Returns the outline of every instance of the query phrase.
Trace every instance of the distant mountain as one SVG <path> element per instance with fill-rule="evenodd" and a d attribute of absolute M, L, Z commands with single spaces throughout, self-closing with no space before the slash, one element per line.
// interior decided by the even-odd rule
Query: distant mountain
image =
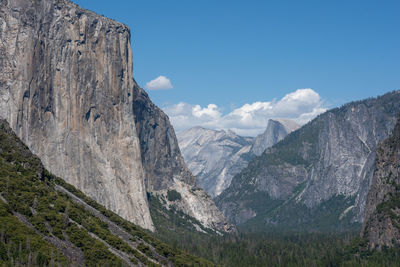
<path fill-rule="evenodd" d="M 255 155 L 259 155 L 266 149 L 282 139 L 290 132 L 299 127 L 296 123 L 290 120 L 269 120 L 266 131 L 255 138 L 240 136 L 231 131 L 219 130 L 221 131 L 207 129 L 200 127 L 195 127 L 179 133 L 177 135 L 180 148 L 186 163 L 188 167 L 196 177 L 198 185 L 203 188 L 213 197 L 217 196 L 230 185 L 233 176 L 241 171 Z"/>
<path fill-rule="evenodd" d="M 363 221 L 366 199 L 373 173 L 376 147 L 378 143 L 388 137 L 394 128 L 400 108 L 400 91 L 395 91 L 376 98 L 372 98 L 357 102 L 353 102 L 326 112 L 292 133 L 262 154 L 251 161 L 248 166 L 233 178 L 230 186 L 215 199 L 218 206 L 231 221 L 237 224 L 244 224 L 261 229 L 280 227 L 287 229 L 330 230 L 344 230 L 357 225 Z"/>
<path fill-rule="evenodd" d="M 268 148 L 272 146 L 281 140 L 285 137 L 290 133 L 300 127 L 297 123 L 291 120 L 287 119 L 279 119 L 275 120 L 269 120 L 265 132 L 261 134 L 256 137 L 252 146 L 251 152 L 257 156 L 259 156 Z"/>
<path fill-rule="evenodd" d="M 384 247 L 398 247 L 400 244 L 400 114 L 397 124 L 391 136 L 380 144 L 377 150 L 377 155 L 375 163 L 375 170 L 370 191 L 369 190 L 366 206 L 366 213 L 363 226 L 362 236 L 367 239 L 369 247 L 381 249 Z"/>
<path fill-rule="evenodd" d="M 243 168 L 247 166 L 248 162 L 251 157 L 250 151 L 252 146 L 253 138 L 239 136 L 231 131 L 219 131 L 207 129 L 199 127 L 195 127 L 177 134 L 179 145 L 183 156 L 188 167 L 196 177 L 198 185 L 207 191 L 213 197 L 221 193 L 231 183 L 231 178 Z"/>
<path fill-rule="evenodd" d="M 32 154 L 13 132 L 6 121 L 0 119 L 0 253 L 0 266 L 153 266 L 157 265 L 174 266 L 213 266 L 210 262 L 194 257 L 171 247 L 149 235 L 145 230 L 123 219 L 86 196 L 82 192 L 51 174 L 45 169 L 38 157 Z"/>

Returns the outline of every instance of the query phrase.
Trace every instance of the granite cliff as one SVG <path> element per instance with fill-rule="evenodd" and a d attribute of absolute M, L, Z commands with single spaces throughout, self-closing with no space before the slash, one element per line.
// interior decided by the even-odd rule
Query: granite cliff
<path fill-rule="evenodd" d="M 146 191 L 166 192 L 170 188 L 195 187 L 194 179 L 185 166 L 179 151 L 174 132 L 165 114 L 155 106 L 133 79 L 130 31 L 127 26 L 84 9 L 66 0 L 43 0 L 39 1 L 21 0 L 12 1 L 2 0 L 0 6 L 0 116 L 4 117 L 18 136 L 42 161 L 46 168 L 75 186 L 94 199 L 125 218 L 152 231 L 154 227 L 149 210 Z M 221 232 L 228 223 L 212 202 L 201 193 L 183 197 L 183 211 L 198 219 L 208 227 L 217 227 Z"/>
<path fill-rule="evenodd" d="M 268 148 L 280 141 L 290 133 L 300 127 L 297 123 L 291 120 L 287 119 L 278 119 L 274 120 L 270 119 L 267 126 L 266 130 L 261 134 L 257 136 L 254 140 L 251 151 L 254 155 L 259 156 Z"/>
<path fill-rule="evenodd" d="M 9 126 L 5 120 L 0 119 L 0 227 L 1 231 L 0 244 L 0 266 L 193 266 L 197 265 L 206 266 L 215 266 L 211 262 L 189 255 L 162 242 L 152 236 L 148 232 L 125 220 L 97 203 L 69 184 L 47 171 L 38 157 L 32 154 L 26 145 L 22 143 Z"/>
<path fill-rule="evenodd" d="M 152 103 L 145 91 L 135 84 L 134 89 L 134 94 L 133 111 L 135 115 L 135 123 L 140 142 L 142 162 L 145 175 L 145 180 L 147 191 L 153 193 L 153 197 L 157 197 L 165 201 L 165 208 L 175 208 L 196 219 L 205 227 L 221 232 L 229 232 L 235 230 L 218 209 L 213 201 L 205 191 L 197 186 L 195 178 L 186 166 L 183 158 L 180 152 L 177 139 L 173 128 L 164 112 Z M 181 195 L 180 199 L 172 202 L 168 201 L 168 192 L 172 190 L 177 192 Z"/>
<path fill-rule="evenodd" d="M 366 206 L 366 212 L 363 227 L 362 236 L 367 239 L 370 248 L 376 248 L 380 249 L 385 246 L 389 247 L 398 246 L 400 243 L 400 115 L 397 124 L 390 138 L 383 141 L 378 147 L 375 164 L 375 169 L 370 191 L 369 190 Z"/>
<path fill-rule="evenodd" d="M 233 178 L 231 184 L 216 200 L 217 204 L 228 218 L 237 224 L 248 222 L 261 228 L 270 227 L 288 227 L 300 229 L 329 229 L 344 230 L 353 223 L 361 223 L 364 215 L 366 199 L 373 173 L 376 147 L 378 143 L 388 137 L 393 130 L 400 107 L 400 91 L 395 91 L 379 97 L 350 103 L 322 114 L 307 124 L 292 133 L 272 147 L 266 150 L 261 156 L 254 158 L 244 170 Z"/>
<path fill-rule="evenodd" d="M 178 134 L 179 145 L 188 167 L 196 177 L 198 185 L 203 188 L 213 197 L 219 195 L 230 183 L 232 177 L 242 169 L 247 166 L 248 162 L 251 158 L 250 151 L 253 139 L 249 137 L 241 137 L 231 131 L 215 130 L 207 129 L 200 127 L 195 127 L 179 133 Z"/>
<path fill-rule="evenodd" d="M 255 137 L 243 137 L 238 135 L 231 131 L 205 129 L 201 127 L 196 127 L 180 132 L 177 136 L 182 153 L 189 168 L 196 177 L 197 184 L 203 188 L 213 197 L 217 196 L 230 185 L 233 176 L 240 172 L 244 168 L 254 156 L 259 155 L 267 148 L 281 140 L 289 133 L 299 127 L 294 121 L 288 120 L 269 120 L 265 132 Z"/>

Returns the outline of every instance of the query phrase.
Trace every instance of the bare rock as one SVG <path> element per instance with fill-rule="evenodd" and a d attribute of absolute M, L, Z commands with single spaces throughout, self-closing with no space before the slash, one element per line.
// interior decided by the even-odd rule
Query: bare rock
<path fill-rule="evenodd" d="M 265 224 L 272 221 L 282 225 L 284 221 L 294 227 L 296 220 L 300 220 L 306 228 L 314 218 L 308 215 L 311 210 L 315 211 L 321 206 L 322 210 L 316 211 L 321 216 L 330 216 L 330 223 L 332 227 L 338 225 L 344 214 L 349 217 L 352 223 L 361 223 L 364 217 L 366 200 L 373 175 L 376 150 L 378 143 L 389 137 L 397 121 L 397 115 L 400 110 L 400 91 L 393 91 L 382 96 L 350 103 L 338 108 L 327 111 L 297 130 L 291 133 L 282 140 L 251 161 L 248 166 L 233 178 L 231 184 L 216 200 L 218 205 L 226 216 L 233 222 L 246 221 L 241 216 L 241 210 L 252 210 L 261 216 L 258 220 Z M 344 198 L 341 204 L 337 203 L 330 206 L 338 214 L 335 219 L 330 215 L 326 205 L 337 198 Z M 292 219 L 287 218 L 288 210 L 294 214 Z"/>
<path fill-rule="evenodd" d="M 45 0 L 40 1 L 19 0 L 15 1 L 1 1 L 0 6 L 0 115 L 5 118 L 16 133 L 41 160 L 50 171 L 74 185 L 94 199 L 125 218 L 147 229 L 153 229 L 146 196 L 139 141 L 136 131 L 132 109 L 135 83 L 132 76 L 132 59 L 129 30 L 126 26 L 83 9 L 70 2 Z"/>
<path fill-rule="evenodd" d="M 375 165 L 375 169 L 370 191 L 369 190 L 366 206 L 366 212 L 363 227 L 362 236 L 368 240 L 370 248 L 377 248 L 379 249 L 385 246 L 391 247 L 400 245 L 400 115 L 397 124 L 390 138 L 387 139 L 381 143 L 377 150 Z"/>
<path fill-rule="evenodd" d="M 0 1 L 0 116 L 4 117 L 18 136 L 42 161 L 46 168 L 75 186 L 98 202 L 127 219 L 146 229 L 155 230 L 150 214 L 146 191 L 157 191 L 176 186 L 175 180 L 185 183 L 189 187 L 195 186 L 194 178 L 185 165 L 177 143 L 174 131 L 166 115 L 150 101 L 147 94 L 134 82 L 132 68 L 132 54 L 129 28 L 121 23 L 105 18 L 65 0 L 38 0 Z M 202 216 L 209 216 L 210 221 L 226 220 L 221 213 L 215 218 L 215 204 L 200 196 L 196 205 L 207 203 Z M 182 211 L 196 210 L 192 205 Z"/>

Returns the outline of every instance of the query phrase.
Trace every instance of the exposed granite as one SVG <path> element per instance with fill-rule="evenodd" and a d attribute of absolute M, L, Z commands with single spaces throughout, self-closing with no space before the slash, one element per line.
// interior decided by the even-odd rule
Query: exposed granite
<path fill-rule="evenodd" d="M 0 85 L 0 115 L 5 118 L 16 133 L 31 150 L 41 158 L 46 168 L 77 187 L 100 203 L 129 220 L 145 228 L 153 229 L 146 196 L 140 152 L 139 140 L 137 136 L 132 109 L 135 82 L 132 76 L 132 59 L 129 29 L 124 25 L 83 9 L 70 2 L 61 0 L 57 1 L 45 0 L 40 1 L 14 0 L 0 2 L 0 56 L 1 60 Z"/>
<path fill-rule="evenodd" d="M 46 168 L 75 186 L 94 199 L 125 218 L 147 229 L 154 230 L 149 210 L 146 191 L 156 191 L 175 186 L 175 178 L 191 187 L 195 186 L 194 178 L 185 166 L 178 147 L 175 135 L 166 115 L 151 102 L 147 95 L 134 81 L 132 69 L 132 55 L 129 27 L 81 8 L 67 0 L 43 0 L 39 1 L 21 0 L 6 1 L 2 0 L 0 6 L 0 116 L 4 117 L 19 137 L 42 161 Z M 219 218 L 215 218 L 215 205 L 199 196 L 197 200 L 199 207 L 204 200 L 209 204 L 202 211 L 210 222 L 226 220 L 221 213 Z M 194 207 L 187 207 L 187 213 Z"/>
<path fill-rule="evenodd" d="M 353 222 L 362 222 L 364 214 L 366 199 L 373 172 L 376 147 L 378 143 L 389 136 L 393 129 L 400 111 L 400 91 L 395 91 L 380 97 L 350 103 L 342 107 L 328 111 L 289 135 L 259 157 L 252 160 L 247 168 L 233 178 L 231 185 L 216 199 L 218 205 L 232 222 L 243 221 L 241 217 L 241 210 L 246 210 L 246 214 L 255 207 L 260 207 L 259 199 L 254 199 L 250 201 L 256 192 L 265 192 L 270 198 L 281 201 L 286 205 L 299 204 L 312 208 L 337 196 L 354 198 L 354 202 L 338 208 L 350 216 Z M 267 224 L 270 219 L 264 218 Z M 333 224 L 340 221 L 339 217 Z M 278 218 L 274 223 L 280 223 Z"/>
<path fill-rule="evenodd" d="M 267 127 L 265 132 L 257 136 L 254 141 L 251 151 L 254 155 L 259 156 L 268 148 L 272 146 L 281 140 L 285 137 L 290 133 L 300 127 L 297 123 L 291 120 L 285 119 L 279 119 L 275 120 L 269 119 Z"/>
<path fill-rule="evenodd" d="M 269 120 L 265 132 L 255 137 L 243 137 L 238 135 L 231 131 L 205 129 L 201 127 L 195 127 L 179 133 L 178 134 L 179 145 L 186 162 L 189 168 L 193 173 L 199 186 L 203 188 L 213 197 L 217 196 L 230 185 L 232 178 L 248 165 L 249 161 L 256 155 L 260 155 L 266 148 L 270 147 L 282 139 L 289 133 L 299 127 L 294 121 L 288 120 Z"/>
<path fill-rule="evenodd" d="M 155 191 L 165 189 L 172 186 L 175 178 L 184 182 L 191 186 L 195 186 L 195 180 L 193 175 L 187 168 L 181 155 L 176 136 L 173 128 L 170 123 L 167 115 L 151 102 L 146 92 L 138 86 L 134 86 L 134 97 L 133 108 L 135 116 L 135 123 L 140 142 L 142 159 L 145 172 L 147 191 Z"/>
<path fill-rule="evenodd" d="M 369 248 L 381 248 L 385 246 L 391 247 L 400 245 L 400 115 L 397 124 L 392 134 L 392 136 L 381 143 L 377 150 L 375 165 L 375 170 L 370 191 L 369 190 L 366 206 L 366 212 L 363 227 L 362 236 L 369 240 Z"/>
<path fill-rule="evenodd" d="M 167 204 L 172 206 L 195 218 L 206 227 L 221 233 L 234 231 L 234 228 L 227 220 L 204 190 L 196 186 L 195 178 L 186 166 L 180 151 L 175 133 L 166 114 L 153 104 L 149 99 L 147 94 L 139 87 L 135 86 L 135 96 L 133 105 L 134 109 L 136 126 L 140 141 L 143 166 L 145 171 L 145 180 L 148 191 L 157 194 L 167 196 L 168 190 L 175 190 L 180 193 L 182 197 L 181 201 Z"/>
<path fill-rule="evenodd" d="M 219 195 L 224 189 L 228 187 L 231 181 L 232 177 L 246 167 L 252 156 L 250 150 L 254 139 L 250 137 L 241 137 L 231 131 L 218 131 L 199 127 L 195 127 L 188 130 L 178 133 L 179 145 L 186 162 L 188 166 L 195 176 L 199 186 L 203 188 L 213 197 Z"/>

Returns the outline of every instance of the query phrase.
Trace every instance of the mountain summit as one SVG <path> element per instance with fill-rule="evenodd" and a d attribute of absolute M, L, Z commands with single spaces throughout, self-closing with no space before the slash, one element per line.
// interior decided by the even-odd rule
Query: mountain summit
<path fill-rule="evenodd" d="M 254 156 L 259 155 L 267 148 L 282 140 L 286 135 L 299 127 L 295 122 L 287 119 L 277 120 L 269 119 L 266 131 L 254 138 L 250 137 L 243 137 L 236 134 L 232 131 L 217 130 L 213 130 L 200 127 L 195 127 L 178 133 L 177 136 L 183 156 L 189 168 L 196 177 L 197 183 L 209 193 L 213 197 L 217 196 L 230 185 L 233 176 L 240 172 L 244 168 Z"/>
<path fill-rule="evenodd" d="M 248 166 L 233 178 L 230 186 L 215 200 L 227 217 L 238 224 L 247 222 L 255 227 L 259 227 L 263 229 L 270 227 L 280 227 L 293 229 L 332 230 L 347 229 L 353 223 L 361 223 L 364 215 L 366 199 L 373 174 L 375 155 L 377 144 L 389 136 L 393 129 L 400 111 L 400 91 L 395 91 L 379 97 L 350 103 L 338 108 L 327 111 L 297 130 L 291 133 L 282 140 L 251 161 Z"/>

